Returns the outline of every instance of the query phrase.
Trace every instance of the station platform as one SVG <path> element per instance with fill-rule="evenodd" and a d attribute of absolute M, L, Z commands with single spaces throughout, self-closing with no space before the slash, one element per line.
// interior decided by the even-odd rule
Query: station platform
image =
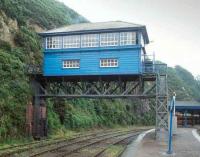
<path fill-rule="evenodd" d="M 191 128 L 179 128 L 177 129 L 177 133 L 178 134 L 174 135 L 173 142 L 173 152 L 175 152 L 171 155 L 168 155 L 166 152 L 168 147 L 167 142 L 162 142 L 156 141 L 154 137 L 154 133 L 152 132 L 146 135 L 142 141 L 134 155 L 136 157 L 167 157 L 165 156 L 174 157 L 200 157 L 200 140 L 198 135 L 197 133 L 195 138 L 195 129 Z"/>

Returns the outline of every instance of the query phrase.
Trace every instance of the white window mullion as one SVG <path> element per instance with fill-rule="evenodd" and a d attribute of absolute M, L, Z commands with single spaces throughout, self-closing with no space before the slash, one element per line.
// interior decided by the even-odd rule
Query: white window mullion
<path fill-rule="evenodd" d="M 121 46 L 126 45 L 135 45 L 136 43 L 136 32 L 121 32 L 120 35 L 120 44 Z"/>
<path fill-rule="evenodd" d="M 47 36 L 45 39 L 45 49 L 47 49 Z"/>
<path fill-rule="evenodd" d="M 116 46 L 120 43 L 118 42 L 119 38 L 119 33 L 104 33 L 100 34 L 100 45 L 101 47 L 112 46 Z"/>
<path fill-rule="evenodd" d="M 81 47 L 84 47 L 82 48 L 87 47 L 98 47 L 99 45 L 98 39 L 99 37 L 98 38 L 99 34 L 84 34 L 86 35 L 81 35 Z"/>
<path fill-rule="evenodd" d="M 63 48 L 80 48 L 80 35 L 73 35 L 69 36 L 64 36 L 63 39 Z"/>
<path fill-rule="evenodd" d="M 46 40 L 46 48 L 49 49 L 60 49 L 62 44 L 61 37 L 57 36 L 53 37 L 47 37 Z"/>
<path fill-rule="evenodd" d="M 100 67 L 118 67 L 118 59 L 114 58 L 106 58 L 104 59 L 100 59 Z"/>
<path fill-rule="evenodd" d="M 74 59 L 72 60 L 65 60 L 61 63 L 63 63 L 63 68 L 66 69 L 79 68 L 80 68 L 80 60 Z"/>
<path fill-rule="evenodd" d="M 130 45 L 135 45 L 136 43 L 136 32 L 114 32 L 112 33 L 91 34 L 75 35 L 61 36 L 45 37 L 45 48 L 48 49 L 52 49 L 71 48 L 78 48 L 97 47 L 101 47 L 116 46 L 121 45 L 119 46 Z"/>

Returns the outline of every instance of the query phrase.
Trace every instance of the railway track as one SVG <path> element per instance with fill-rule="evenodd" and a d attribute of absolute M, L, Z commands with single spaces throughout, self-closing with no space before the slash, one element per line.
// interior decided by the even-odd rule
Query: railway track
<path fill-rule="evenodd" d="M 78 148 L 73 148 L 69 151 L 66 151 L 66 153 L 64 149 L 64 153 L 62 153 L 55 156 L 58 157 L 72 156 L 70 155 L 85 148 L 87 148 L 93 145 L 97 144 L 101 142 L 103 142 L 112 138 L 114 138 L 125 135 L 128 133 L 126 132 L 127 133 L 122 133 L 116 134 L 112 135 L 114 134 L 108 136 L 104 136 L 100 138 L 95 139 L 97 138 L 86 140 L 88 141 L 84 141 L 84 144 L 80 146 L 76 147 Z M 67 150 L 70 149 L 68 146 Z M 80 144 L 81 143 L 77 144 L 80 145 Z M 61 151 L 63 151 L 62 149 Z"/>
<path fill-rule="evenodd" d="M 96 134 L 93 136 L 89 136 L 81 138 L 70 141 L 60 145 L 55 145 L 51 148 L 45 149 L 47 150 L 37 151 L 37 153 L 30 154 L 29 156 L 31 157 L 42 156 L 40 155 L 48 156 L 50 154 L 53 156 L 57 156 L 59 157 L 63 155 L 58 152 L 62 152 L 63 151 L 62 149 L 66 148 L 68 149 L 72 147 L 73 148 L 81 143 L 86 143 L 88 141 L 94 140 L 96 139 L 103 138 L 107 136 L 112 136 L 116 134 L 124 133 L 131 132 L 129 131 L 117 131 L 113 132 L 112 130 L 112 132 L 97 134 Z M 78 150 L 73 150 L 75 151 L 79 150 L 77 149 Z M 72 150 L 71 154 L 73 152 Z"/>
<path fill-rule="evenodd" d="M 31 151 L 32 149 L 36 149 L 42 147 L 49 147 L 50 145 L 54 145 L 66 142 L 66 141 L 70 141 L 78 139 L 82 137 L 95 136 L 101 132 L 102 131 L 98 131 L 98 132 L 86 134 L 79 134 L 72 138 L 59 138 L 49 139 L 37 141 L 21 144 L 16 145 L 12 146 L 10 146 L 3 148 L 0 149 L 0 157 L 4 157 L 9 156 L 13 154 L 18 153 L 18 154 L 26 151 Z M 106 131 L 104 132 L 110 132 L 110 130 Z"/>
<path fill-rule="evenodd" d="M 98 132 L 89 134 L 81 135 L 75 137 L 70 139 L 58 139 L 54 141 L 48 142 L 44 144 L 38 144 L 38 142 L 35 142 L 29 143 L 30 145 L 27 144 L 19 145 L 20 148 L 12 151 L 1 153 L 2 148 L 0 151 L 0 156 L 4 156 L 5 157 L 10 156 L 14 154 L 18 154 L 19 156 L 40 157 L 51 157 L 49 156 L 62 157 L 69 156 L 71 157 L 75 155 L 76 156 L 78 151 L 79 152 L 80 152 L 85 149 L 92 149 L 91 147 L 95 146 L 96 144 L 97 148 L 99 144 L 105 145 L 103 147 L 94 153 L 89 156 L 88 155 L 85 157 L 99 157 L 103 156 L 103 155 L 110 146 L 117 145 L 121 142 L 126 141 L 130 139 L 135 137 L 143 131 L 146 129 L 141 129 L 139 130 L 129 130 L 123 131 L 119 130 L 111 131 L 110 130 L 103 132 Z M 18 147 L 15 146 L 14 148 L 18 148 Z M 82 155 L 78 157 L 83 157 Z"/>
<path fill-rule="evenodd" d="M 117 156 L 121 156 L 124 151 L 126 147 L 132 140 L 134 138 L 140 134 L 141 132 L 137 133 L 135 133 L 122 138 L 123 139 L 120 139 L 112 143 L 110 143 L 107 145 L 108 146 L 103 148 L 95 154 L 94 153 L 93 157 L 102 157 L 103 155 L 106 151 L 107 150 L 112 146 L 118 145 L 123 142 L 126 142 L 125 143 L 125 144 L 123 143 L 124 147 L 124 148 L 123 150 L 119 152 Z"/>
<path fill-rule="evenodd" d="M 30 155 L 30 157 L 40 156 L 41 157 L 46 157 L 50 156 L 61 157 L 69 156 L 71 157 L 72 155 L 73 154 L 84 149 L 89 148 L 92 146 L 97 145 L 106 141 L 116 138 L 123 137 L 125 136 L 125 139 L 130 138 L 130 136 L 136 136 L 144 130 L 138 130 L 130 131 L 131 130 L 127 131 L 113 132 L 105 134 L 102 134 L 98 136 L 93 137 L 89 138 L 91 137 L 85 139 L 81 139 L 77 141 L 73 141 L 72 143 L 67 143 L 63 145 L 53 148 L 51 148 L 47 150 Z M 119 142 L 120 141 L 115 141 L 115 143 Z M 105 148 L 104 152 L 106 150 Z M 111 144 L 114 142 L 110 143 Z M 81 155 L 83 155 L 82 153 Z"/>
<path fill-rule="evenodd" d="M 10 150 L 16 148 L 24 147 L 27 146 L 41 143 L 46 142 L 53 140 L 56 141 L 54 140 L 58 140 L 62 138 L 55 138 L 53 139 L 48 139 L 37 141 L 29 142 L 22 144 L 13 145 L 2 148 L 0 148 L 0 152 L 3 151 Z"/>
<path fill-rule="evenodd" d="M 98 140 L 91 143 L 85 145 L 73 150 L 70 152 L 65 153 L 61 155 L 63 157 L 68 156 L 72 157 L 76 157 L 78 155 L 74 154 L 73 156 L 73 153 L 75 153 L 79 152 L 80 156 L 83 157 L 103 157 L 104 153 L 112 146 L 117 145 L 122 142 L 130 139 L 131 138 L 135 137 L 141 133 L 142 132 L 129 132 L 128 134 L 126 133 L 120 134 L 106 138 L 102 139 L 98 139 Z M 97 149 L 100 145 L 101 146 L 100 149 L 96 152 L 89 154 L 85 154 L 85 156 L 80 152 L 81 150 L 86 148 L 87 149 L 94 149 L 94 146 L 95 144 Z M 121 153 L 120 151 L 119 155 L 117 155 L 118 157 Z M 103 145 L 105 146 L 102 147 L 102 145 Z M 127 144 L 129 143 L 128 141 Z M 60 155 L 56 156 L 57 157 Z"/>

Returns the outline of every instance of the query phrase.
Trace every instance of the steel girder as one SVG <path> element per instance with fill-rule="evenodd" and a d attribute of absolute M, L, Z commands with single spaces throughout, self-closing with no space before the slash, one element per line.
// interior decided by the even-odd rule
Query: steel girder
<path fill-rule="evenodd" d="M 78 81 L 73 80 L 73 81 L 48 81 L 48 78 L 44 81 L 38 81 L 36 77 L 32 82 L 34 94 L 34 101 L 35 107 L 40 106 L 41 102 L 48 98 L 64 98 L 68 99 L 75 98 L 109 98 L 107 99 L 114 98 L 137 98 L 142 99 L 145 101 L 151 98 L 156 98 L 156 103 L 155 107 L 156 113 L 156 131 L 162 129 L 162 128 L 167 129 L 168 125 L 167 98 L 168 94 L 167 93 L 167 75 L 155 75 L 156 80 L 152 79 L 155 76 L 150 75 L 148 80 L 148 76 L 143 77 L 143 76 L 139 77 L 133 81 L 127 80 L 120 80 L 120 79 L 112 81 L 107 81 L 99 79 L 98 81 L 85 81 L 87 80 L 82 81 L 78 80 Z M 35 124 L 34 131 L 36 136 L 39 135 L 39 124 L 38 115 L 37 108 L 34 116 L 35 120 L 34 119 Z"/>
<path fill-rule="evenodd" d="M 44 92 L 40 93 L 37 93 L 36 97 L 47 98 L 53 97 L 62 98 L 121 98 L 132 97 L 136 97 L 144 99 L 151 98 L 155 98 L 156 94 L 152 92 L 155 88 L 155 84 L 154 84 L 144 91 L 144 81 L 141 79 L 139 79 L 135 81 L 100 81 L 102 80 L 89 82 L 90 81 L 82 81 L 74 82 L 76 81 L 70 82 L 46 82 L 46 84 L 44 89 L 42 85 L 40 89 Z"/>

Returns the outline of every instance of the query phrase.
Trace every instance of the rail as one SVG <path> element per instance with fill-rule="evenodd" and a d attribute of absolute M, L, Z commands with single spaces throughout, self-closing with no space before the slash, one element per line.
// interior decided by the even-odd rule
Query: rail
<path fill-rule="evenodd" d="M 105 147 L 103 147 L 95 153 L 95 157 L 101 156 L 111 145 L 115 145 L 118 144 L 123 141 L 132 139 L 138 135 L 142 132 L 146 130 L 147 129 L 136 129 L 132 130 L 127 129 L 129 130 L 117 130 L 113 131 L 109 130 L 103 132 L 99 131 L 98 131 L 94 133 L 87 133 L 89 134 L 75 136 L 74 138 L 68 139 L 58 139 L 50 141 L 43 143 L 34 142 L 28 143 L 24 145 L 19 145 L 15 147 L 6 148 L 1 150 L 0 152 L 0 156 L 10 156 L 14 154 L 22 155 L 26 156 L 28 153 L 30 157 L 38 156 L 41 156 L 49 153 L 50 152 L 57 156 L 66 156 L 78 151 L 78 150 L 82 150 L 86 148 L 90 147 L 101 142 L 105 143 Z M 106 141 L 109 140 L 109 143 L 103 141 Z M 67 148 L 66 150 L 64 149 Z"/>

